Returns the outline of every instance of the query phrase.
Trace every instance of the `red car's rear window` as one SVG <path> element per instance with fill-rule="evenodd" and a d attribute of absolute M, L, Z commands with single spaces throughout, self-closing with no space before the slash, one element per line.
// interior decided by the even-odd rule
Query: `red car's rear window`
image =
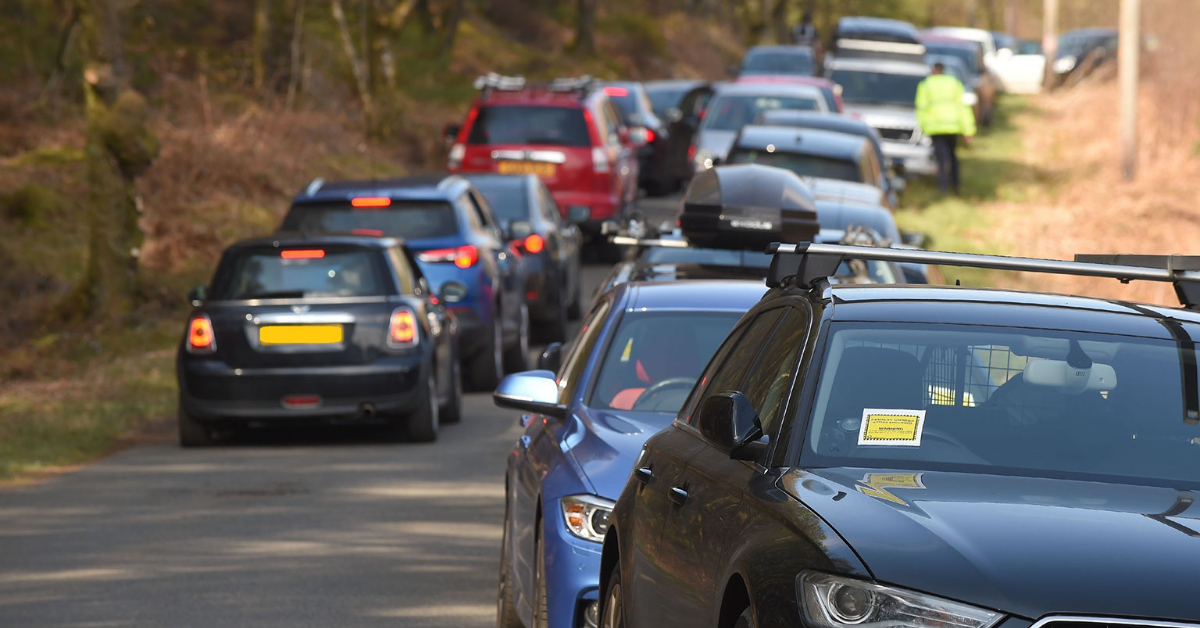
<path fill-rule="evenodd" d="M 582 109 L 565 107 L 524 105 L 491 105 L 480 108 L 467 140 L 468 144 L 529 144 L 586 147 L 591 145 L 589 130 Z"/>

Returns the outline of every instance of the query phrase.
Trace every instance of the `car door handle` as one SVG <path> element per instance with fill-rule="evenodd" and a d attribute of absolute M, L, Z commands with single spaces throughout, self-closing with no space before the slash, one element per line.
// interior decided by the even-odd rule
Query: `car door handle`
<path fill-rule="evenodd" d="M 683 487 L 676 486 L 671 489 L 668 494 L 670 501 L 677 505 L 682 506 L 688 499 L 688 491 Z"/>
<path fill-rule="evenodd" d="M 636 469 L 634 476 L 637 480 L 644 484 L 648 484 L 653 477 L 652 467 L 648 466 Z"/>

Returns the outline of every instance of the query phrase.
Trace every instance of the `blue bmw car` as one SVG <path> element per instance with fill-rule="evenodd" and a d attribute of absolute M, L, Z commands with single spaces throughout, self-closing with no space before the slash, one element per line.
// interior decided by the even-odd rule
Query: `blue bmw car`
<path fill-rule="evenodd" d="M 498 406 L 527 411 L 520 420 L 525 430 L 506 462 L 506 505 L 498 599 L 499 627 L 571 628 L 596 626 L 601 547 L 610 511 L 645 440 L 671 423 L 712 355 L 742 315 L 760 299 L 767 287 L 760 281 L 701 281 L 621 284 L 599 297 L 582 322 L 579 333 L 568 348 L 550 345 L 538 370 L 505 377 L 493 396 Z"/>

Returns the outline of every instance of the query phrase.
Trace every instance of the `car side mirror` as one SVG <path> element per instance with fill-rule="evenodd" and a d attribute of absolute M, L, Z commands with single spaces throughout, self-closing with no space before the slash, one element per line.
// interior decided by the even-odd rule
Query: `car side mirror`
<path fill-rule="evenodd" d="M 533 234 L 533 228 L 530 222 L 526 221 L 513 221 L 508 228 L 508 239 L 513 240 L 523 240 Z"/>
<path fill-rule="evenodd" d="M 567 209 L 567 220 L 572 223 L 580 223 L 587 222 L 591 216 L 591 211 L 589 207 L 581 205 L 570 205 Z"/>
<path fill-rule="evenodd" d="M 498 407 L 534 412 L 558 418 L 566 418 L 567 407 L 558 403 L 559 390 L 554 372 L 547 370 L 536 370 L 517 373 L 505 377 L 493 393 L 493 401 Z"/>
<path fill-rule="evenodd" d="M 901 235 L 901 242 L 908 246 L 919 248 L 924 248 L 928 240 L 928 238 L 926 234 L 919 232 L 903 232 Z"/>
<path fill-rule="evenodd" d="M 443 127 L 443 139 L 447 144 L 451 144 L 455 142 L 459 133 L 461 130 L 461 124 L 448 124 Z"/>
<path fill-rule="evenodd" d="M 549 344 L 537 360 L 538 369 L 554 372 L 558 371 L 561 365 L 561 356 L 562 344 L 560 341 Z"/>
<path fill-rule="evenodd" d="M 732 459 L 761 462 L 766 451 L 765 445 L 759 441 L 763 434 L 760 420 L 752 404 L 740 391 L 725 391 L 709 397 L 702 403 L 697 418 L 697 427 L 704 436 L 729 454 Z"/>
<path fill-rule="evenodd" d="M 208 297 L 208 291 L 207 286 L 197 286 L 190 290 L 187 297 L 191 306 L 197 307 L 203 303 Z"/>

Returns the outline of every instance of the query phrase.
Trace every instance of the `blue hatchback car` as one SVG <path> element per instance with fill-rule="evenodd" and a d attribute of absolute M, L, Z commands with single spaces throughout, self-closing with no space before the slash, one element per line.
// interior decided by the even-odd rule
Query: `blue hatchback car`
<path fill-rule="evenodd" d="M 609 514 L 645 441 L 673 421 L 704 367 L 740 317 L 762 297 L 767 287 L 760 281 L 700 281 L 657 283 L 630 282 L 619 285 L 598 298 L 568 349 L 552 344 L 543 357 L 542 370 L 507 376 L 493 395 L 497 405 L 528 411 L 520 419 L 525 430 L 507 461 L 506 504 L 498 600 L 499 626 L 573 628 L 597 625 L 600 554 Z"/>
<path fill-rule="evenodd" d="M 529 343 L 529 313 L 526 305 L 520 260 L 503 237 L 500 226 L 487 201 L 471 183 L 460 176 L 440 174 L 387 180 L 326 182 L 318 178 L 293 200 L 280 231 L 311 233 L 352 233 L 358 235 L 403 236 L 435 293 L 455 316 L 460 331 L 459 346 L 467 386 L 476 390 L 492 390 L 506 371 L 525 370 Z"/>

